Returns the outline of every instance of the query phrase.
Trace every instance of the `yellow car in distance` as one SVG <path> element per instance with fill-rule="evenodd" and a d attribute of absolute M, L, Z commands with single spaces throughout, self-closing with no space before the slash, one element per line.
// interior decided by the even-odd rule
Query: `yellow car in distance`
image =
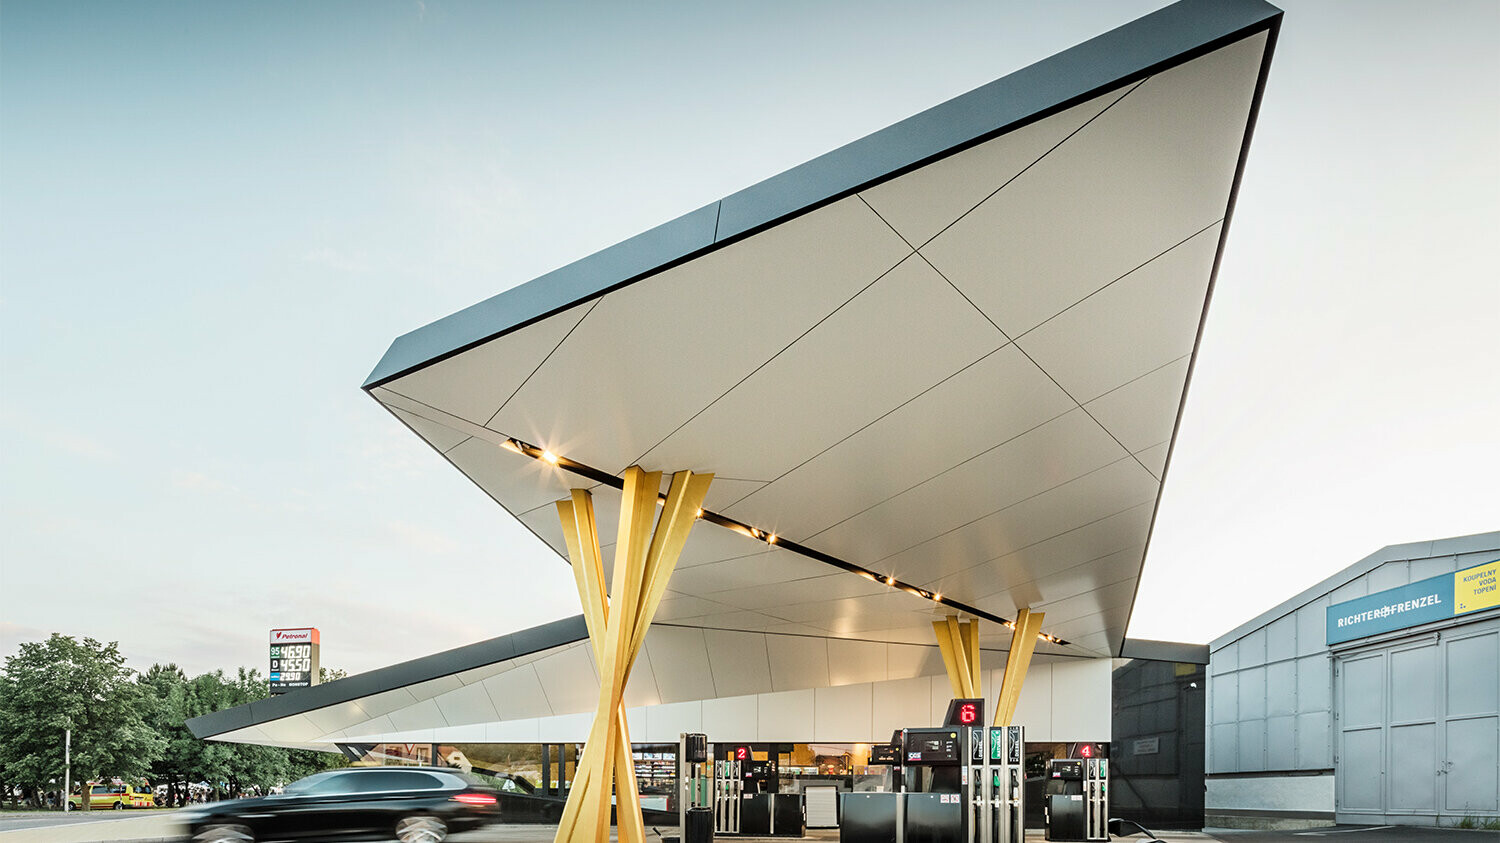
<path fill-rule="evenodd" d="M 150 788 L 138 789 L 133 785 L 105 784 L 92 783 L 88 788 L 90 796 L 90 809 L 107 809 L 122 810 L 126 808 L 155 808 L 155 798 Z M 77 795 L 69 795 L 69 810 L 78 810 L 81 805 L 81 797 Z"/>

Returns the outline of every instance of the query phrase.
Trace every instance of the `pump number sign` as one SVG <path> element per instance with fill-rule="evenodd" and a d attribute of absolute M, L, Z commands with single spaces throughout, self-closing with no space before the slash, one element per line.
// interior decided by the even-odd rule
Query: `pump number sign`
<path fill-rule="evenodd" d="M 270 631 L 270 646 L 269 689 L 272 694 L 284 693 L 290 690 L 318 684 L 320 635 L 317 628 L 300 628 L 296 629 L 274 629 Z"/>

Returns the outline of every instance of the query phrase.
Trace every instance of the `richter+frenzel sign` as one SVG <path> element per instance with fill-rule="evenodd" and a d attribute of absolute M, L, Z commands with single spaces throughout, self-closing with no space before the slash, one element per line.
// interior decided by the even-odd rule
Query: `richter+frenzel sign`
<path fill-rule="evenodd" d="M 1493 561 L 1456 572 L 1438 576 L 1330 606 L 1326 611 L 1326 640 L 1329 645 L 1451 618 L 1460 615 L 1500 606 L 1500 558 Z"/>
<path fill-rule="evenodd" d="M 319 683 L 319 630 L 315 628 L 299 628 L 295 629 L 272 629 L 269 634 L 270 654 L 269 687 L 270 693 L 277 694 L 298 688 L 308 687 Z"/>

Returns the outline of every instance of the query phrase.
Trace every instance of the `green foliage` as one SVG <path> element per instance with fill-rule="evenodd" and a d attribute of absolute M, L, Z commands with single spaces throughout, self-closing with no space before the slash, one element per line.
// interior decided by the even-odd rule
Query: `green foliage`
<path fill-rule="evenodd" d="M 267 680 L 258 670 L 241 668 L 232 676 L 221 670 L 190 678 L 175 664 L 155 665 L 131 681 L 132 671 L 124 667 L 117 645 L 53 634 L 46 642 L 22 644 L 17 654 L 7 658 L 0 679 L 0 782 L 40 790 L 63 779 L 63 729 L 72 727 L 73 781 L 120 779 L 158 783 L 208 782 L 230 794 L 268 787 L 348 763 L 343 754 L 199 740 L 185 725 L 192 718 L 267 697 Z M 323 681 L 344 677 L 344 672 L 324 670 Z"/>
<path fill-rule="evenodd" d="M 117 776 L 131 780 L 145 775 L 165 750 L 166 741 L 146 722 L 156 702 L 131 678 L 116 644 L 53 634 L 47 641 L 23 643 L 16 654 L 7 658 L 0 676 L 0 780 L 19 785 L 40 788 L 63 777 L 63 737 L 66 729 L 72 728 L 72 758 L 75 780 Z"/>
<path fill-rule="evenodd" d="M 1451 827 L 1462 829 L 1480 829 L 1490 831 L 1500 831 L 1500 819 L 1492 818 L 1486 818 L 1471 816 L 1465 816 Z"/>

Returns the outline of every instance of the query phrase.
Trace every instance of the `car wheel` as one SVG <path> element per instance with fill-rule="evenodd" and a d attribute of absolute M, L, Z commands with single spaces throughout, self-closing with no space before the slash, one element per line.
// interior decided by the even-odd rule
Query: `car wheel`
<path fill-rule="evenodd" d="M 195 843 L 253 843 L 254 835 L 248 827 L 241 825 L 222 824 L 206 826 L 199 831 L 192 838 Z"/>
<path fill-rule="evenodd" d="M 396 838 L 403 843 L 438 843 L 447 837 L 447 826 L 441 819 L 430 816 L 414 816 L 404 818 L 397 823 L 396 830 Z"/>
<path fill-rule="evenodd" d="M 122 802 L 117 801 L 113 805 L 113 810 L 123 810 L 124 806 Z"/>

